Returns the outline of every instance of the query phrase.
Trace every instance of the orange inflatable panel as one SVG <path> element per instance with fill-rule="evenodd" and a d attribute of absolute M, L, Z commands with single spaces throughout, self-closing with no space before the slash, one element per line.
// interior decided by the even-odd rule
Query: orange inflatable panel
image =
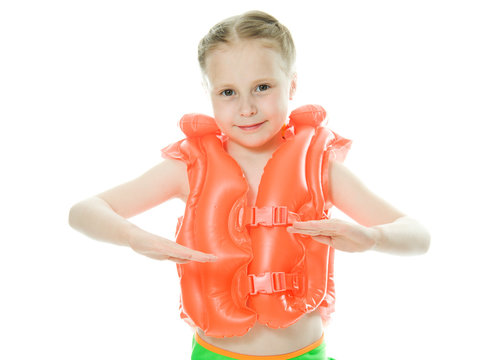
<path fill-rule="evenodd" d="M 315 241 L 310 236 L 287 233 L 286 227 L 296 220 L 328 219 L 331 205 L 328 198 L 328 165 L 332 158 L 342 162 L 352 142 L 326 128 L 326 111 L 318 105 L 307 105 L 292 111 L 283 142 L 266 165 L 259 187 L 255 206 L 247 206 L 248 184 L 239 165 L 223 148 L 225 137 L 220 132 L 213 118 L 198 114 L 185 115 L 179 123 L 187 138 L 162 149 L 164 156 L 186 162 L 190 189 L 183 218 L 179 219 L 176 241 L 181 245 L 218 256 L 218 261 L 209 263 L 192 262 L 177 265 L 181 288 L 181 317 L 193 326 L 201 328 L 208 336 L 225 337 L 244 335 L 257 321 L 272 328 L 286 327 L 294 323 L 304 314 L 322 308 L 327 312 L 333 308 L 335 298 L 333 283 L 333 248 Z"/>

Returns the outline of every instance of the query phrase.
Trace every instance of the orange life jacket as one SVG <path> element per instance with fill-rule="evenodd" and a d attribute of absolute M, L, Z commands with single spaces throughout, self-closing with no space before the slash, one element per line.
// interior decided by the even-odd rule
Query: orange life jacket
<path fill-rule="evenodd" d="M 328 165 L 332 158 L 342 162 L 352 142 L 325 128 L 326 111 L 318 105 L 306 105 L 292 112 L 284 135 L 285 139 L 265 166 L 254 207 L 247 206 L 247 194 L 249 186 L 239 165 L 224 149 L 224 138 L 212 117 L 196 114 L 185 115 L 180 122 L 180 127 L 188 137 L 163 149 L 164 156 L 186 162 L 190 189 L 184 216 L 179 220 L 176 243 L 219 257 L 217 261 L 208 263 L 192 262 L 178 265 L 181 288 L 181 317 L 193 326 L 201 328 L 207 336 L 224 337 L 244 335 L 257 321 L 272 328 L 286 327 L 297 321 L 303 314 L 322 308 L 334 309 L 333 262 L 334 249 L 318 242 L 308 236 L 288 233 L 285 228 L 295 219 L 303 221 L 328 218 L 331 205 L 328 198 Z"/>

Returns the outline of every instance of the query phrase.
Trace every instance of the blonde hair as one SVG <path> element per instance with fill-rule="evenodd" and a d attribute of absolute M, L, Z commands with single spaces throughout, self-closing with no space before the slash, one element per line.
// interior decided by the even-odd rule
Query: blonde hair
<path fill-rule="evenodd" d="M 203 37 L 198 46 L 198 61 L 203 74 L 206 75 L 206 59 L 210 52 L 224 44 L 231 44 L 239 40 L 260 39 L 266 41 L 278 50 L 285 62 L 286 67 L 284 70 L 288 75 L 293 69 L 296 56 L 294 42 L 288 29 L 272 16 L 262 11 L 250 11 L 243 14 L 231 17 L 224 20 L 213 26 L 207 34 Z"/>

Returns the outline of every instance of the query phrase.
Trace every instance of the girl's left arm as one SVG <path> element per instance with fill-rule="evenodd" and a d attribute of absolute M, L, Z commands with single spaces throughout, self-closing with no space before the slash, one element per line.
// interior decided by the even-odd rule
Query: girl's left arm
<path fill-rule="evenodd" d="M 329 166 L 329 181 L 330 187 L 327 195 L 333 205 L 358 223 L 354 223 L 338 219 L 316 220 L 301 222 L 296 222 L 288 228 L 288 232 L 310 235 L 313 239 L 331 246 L 339 250 L 350 252 L 357 252 L 369 250 L 373 250 L 401 255 L 412 255 L 425 253 L 429 248 L 430 236 L 427 230 L 417 221 L 401 212 L 372 192 L 350 171 L 341 163 L 332 160 Z"/>

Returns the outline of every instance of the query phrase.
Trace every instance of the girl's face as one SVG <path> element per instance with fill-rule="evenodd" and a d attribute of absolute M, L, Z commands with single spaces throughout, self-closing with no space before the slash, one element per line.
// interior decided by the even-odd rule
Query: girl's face
<path fill-rule="evenodd" d="M 287 119 L 288 107 L 288 100 L 292 98 L 296 87 L 296 79 L 295 75 L 288 77 L 284 70 L 285 64 L 280 54 L 273 48 L 266 47 L 264 42 L 257 40 L 248 40 L 222 46 L 210 53 L 206 60 L 206 72 L 208 83 L 208 88 L 211 98 L 214 116 L 221 131 L 234 143 L 243 147 L 259 150 L 275 149 L 281 141 L 281 130 Z"/>

